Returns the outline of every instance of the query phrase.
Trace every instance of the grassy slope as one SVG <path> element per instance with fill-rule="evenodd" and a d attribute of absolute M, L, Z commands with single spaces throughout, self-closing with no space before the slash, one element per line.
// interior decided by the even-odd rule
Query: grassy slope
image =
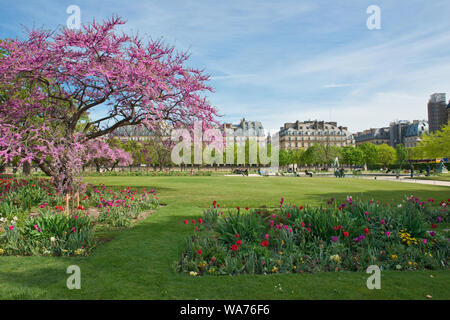
<path fill-rule="evenodd" d="M 158 191 L 161 201 L 169 205 L 159 209 L 155 214 L 128 230 L 115 232 L 115 239 L 102 246 L 89 257 L 77 258 L 30 257 L 0 257 L 0 298 L 51 299 L 375 299 L 423 299 L 429 294 L 438 299 L 450 299 L 450 289 L 445 284 L 450 282 L 450 273 L 445 271 L 407 272 L 382 272 L 382 290 L 368 290 L 366 286 L 367 273 L 322 273 L 318 274 L 221 277 L 190 277 L 172 272 L 171 264 L 176 260 L 183 245 L 183 238 L 190 233 L 190 228 L 182 224 L 185 218 L 200 216 L 203 208 L 216 199 L 222 206 L 233 207 L 240 205 L 253 207 L 263 205 L 274 207 L 279 204 L 279 199 L 283 196 L 288 202 L 318 204 L 331 197 L 342 199 L 349 195 L 391 202 L 400 201 L 404 196 L 413 194 L 423 198 L 448 199 L 450 188 L 424 185 L 371 180 L 322 178 L 198 177 L 129 177 L 109 177 L 105 178 L 86 178 L 91 183 L 103 183 L 113 186 L 152 187 Z M 65 271 L 70 264 L 80 265 L 81 270 L 82 290 L 68 290 L 65 285 L 68 276 Z M 280 283 L 282 291 L 274 287 Z"/>

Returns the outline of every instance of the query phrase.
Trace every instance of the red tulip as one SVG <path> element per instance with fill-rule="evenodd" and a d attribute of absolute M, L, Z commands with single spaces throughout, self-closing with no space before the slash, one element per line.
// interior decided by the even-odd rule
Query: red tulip
<path fill-rule="evenodd" d="M 242 243 L 242 241 L 241 240 L 237 240 L 236 243 L 237 245 L 241 245 Z"/>
<path fill-rule="evenodd" d="M 238 246 L 236 245 L 232 245 L 232 250 L 234 251 L 238 251 Z"/>
<path fill-rule="evenodd" d="M 261 244 L 262 247 L 267 247 L 268 245 L 268 241 L 266 240 L 264 241 L 262 241 Z"/>
<path fill-rule="evenodd" d="M 197 252 L 198 255 L 201 255 L 202 254 L 202 250 L 200 248 Z"/>

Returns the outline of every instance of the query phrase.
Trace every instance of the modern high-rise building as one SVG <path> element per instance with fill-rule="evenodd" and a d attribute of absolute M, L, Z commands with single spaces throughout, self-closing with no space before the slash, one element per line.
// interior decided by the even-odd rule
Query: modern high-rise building
<path fill-rule="evenodd" d="M 448 124 L 449 115 L 448 114 L 446 99 L 446 93 L 436 93 L 432 94 L 428 103 L 428 115 L 429 131 L 434 132 L 440 129 L 444 125 Z"/>

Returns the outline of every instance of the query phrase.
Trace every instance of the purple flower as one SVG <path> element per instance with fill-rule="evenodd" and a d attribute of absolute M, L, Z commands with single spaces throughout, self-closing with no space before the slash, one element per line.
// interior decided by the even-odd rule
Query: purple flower
<path fill-rule="evenodd" d="M 338 240 L 338 237 L 336 236 L 332 236 L 331 239 L 335 244 Z"/>
<path fill-rule="evenodd" d="M 359 235 L 358 237 L 353 240 L 357 242 L 358 242 L 358 243 L 362 241 L 364 238 L 365 240 L 365 236 L 363 235 Z"/>
<path fill-rule="evenodd" d="M 442 221 L 442 217 L 440 216 L 438 216 L 436 220 L 438 221 L 436 222 L 441 222 Z"/>

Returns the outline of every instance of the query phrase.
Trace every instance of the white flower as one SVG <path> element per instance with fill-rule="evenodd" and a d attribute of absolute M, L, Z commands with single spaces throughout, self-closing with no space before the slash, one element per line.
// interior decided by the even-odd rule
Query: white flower
<path fill-rule="evenodd" d="M 56 241 L 55 237 L 51 237 L 50 240 L 51 242 L 55 242 Z"/>
<path fill-rule="evenodd" d="M 14 216 L 13 219 L 15 221 L 19 220 L 18 219 L 17 216 Z"/>
<path fill-rule="evenodd" d="M 399 203 L 398 208 L 401 208 L 402 206 L 402 204 L 400 204 Z"/>

